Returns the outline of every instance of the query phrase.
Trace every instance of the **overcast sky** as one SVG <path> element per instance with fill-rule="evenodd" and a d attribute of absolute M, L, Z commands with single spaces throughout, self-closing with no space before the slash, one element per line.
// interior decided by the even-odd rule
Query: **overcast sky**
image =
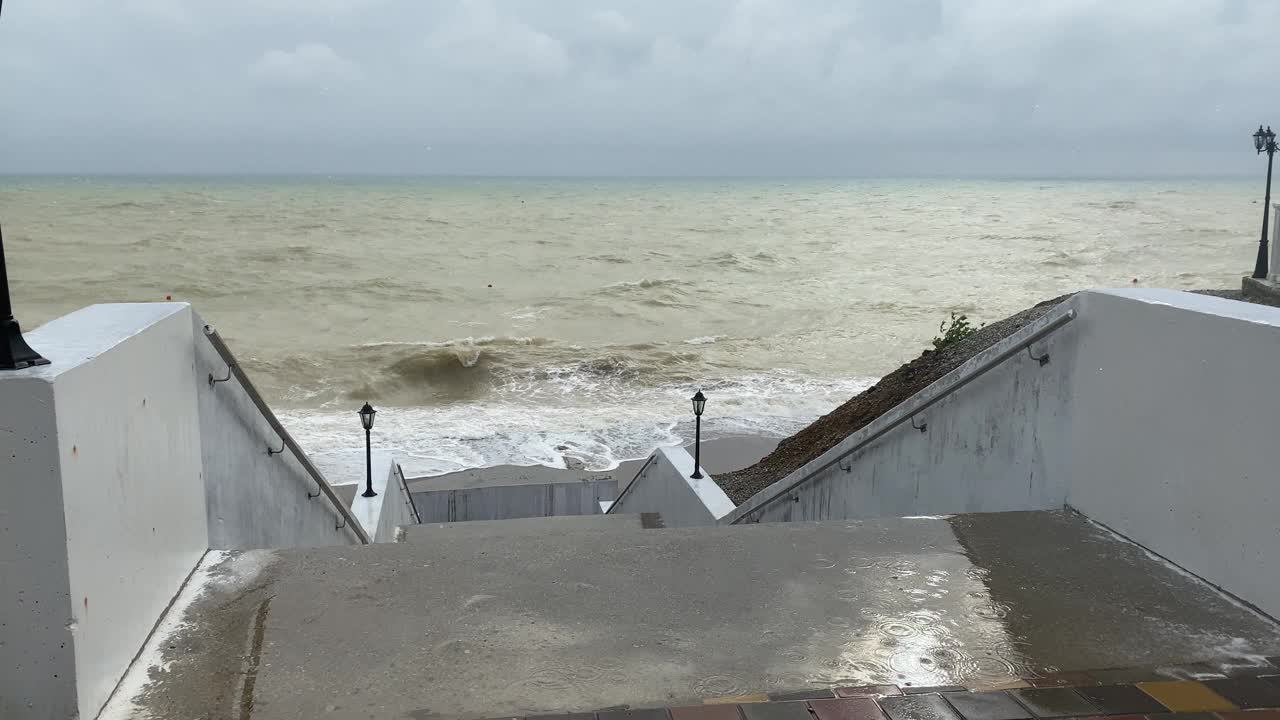
<path fill-rule="evenodd" d="M 868 175 L 925 174 L 1244 174 L 1261 172 L 1249 136 L 1259 122 L 1280 121 L 1276 75 L 1280 68 L 1280 0 L 9 0 L 5 0 L 0 21 L 0 172 L 358 172 L 519 174 Z"/>

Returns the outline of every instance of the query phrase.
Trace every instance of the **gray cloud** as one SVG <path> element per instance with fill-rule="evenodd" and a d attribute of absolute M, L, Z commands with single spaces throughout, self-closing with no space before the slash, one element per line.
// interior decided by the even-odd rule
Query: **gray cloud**
<path fill-rule="evenodd" d="M 8 0 L 0 26 L 0 170 L 753 174 L 1044 173 L 1243 173 L 1257 169 L 1249 150 L 1248 130 L 1277 108 L 1269 82 L 1280 56 L 1271 37 L 1280 17 L 1275 0 L 1168 0 L 1146 3 L 1105 0 L 709 0 L 606 0 L 584 3 L 537 0 L 173 0 Z"/>

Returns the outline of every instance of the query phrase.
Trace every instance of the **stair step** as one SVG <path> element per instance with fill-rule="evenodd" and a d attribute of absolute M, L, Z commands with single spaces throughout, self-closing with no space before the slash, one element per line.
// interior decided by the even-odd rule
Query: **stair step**
<path fill-rule="evenodd" d="M 660 516 L 646 512 L 645 514 L 578 515 L 439 523 L 403 526 L 397 541 L 403 543 L 435 542 L 441 539 L 457 537 L 486 538 L 575 533 L 595 533 L 603 531 L 650 529 L 661 526 Z"/>

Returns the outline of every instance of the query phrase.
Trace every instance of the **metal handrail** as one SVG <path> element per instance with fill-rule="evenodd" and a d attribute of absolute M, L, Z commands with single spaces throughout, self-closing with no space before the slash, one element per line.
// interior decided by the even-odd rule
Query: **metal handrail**
<path fill-rule="evenodd" d="M 229 373 L 237 379 L 245 392 L 271 427 L 278 435 L 285 449 L 290 450 L 299 463 L 317 484 L 321 491 L 345 520 L 344 525 L 351 528 L 363 545 L 372 542 L 366 531 L 336 494 L 321 472 L 315 466 L 268 406 L 256 388 L 241 368 L 239 363 L 217 331 L 208 325 L 204 325 L 205 336 L 227 365 Z"/>
<path fill-rule="evenodd" d="M 395 472 L 399 480 L 402 491 L 414 519 L 415 523 L 421 524 L 420 516 L 416 506 L 416 502 L 412 499 L 412 494 L 407 486 L 407 481 L 398 463 L 395 467 Z"/>
<path fill-rule="evenodd" d="M 735 518 L 733 524 L 747 515 L 760 509 L 867 446 L 908 421 L 914 421 L 914 416 L 934 405 L 1013 356 L 1018 354 L 1077 317 L 1075 309 L 1069 309 L 1032 334 L 981 365 L 971 373 L 928 400 L 910 408 L 905 402 L 893 409 L 903 408 L 899 417 L 869 435 L 853 447 L 830 459 L 818 467 Z M 1044 366 L 1048 359 L 1047 355 L 1040 358 L 1032 357 Z"/>
<path fill-rule="evenodd" d="M 609 509 L 605 514 L 610 514 L 613 510 L 627 493 L 633 487 L 640 476 L 651 463 L 655 460 L 658 450 L 655 450 L 640 467 L 633 478 L 627 485 L 615 498 L 612 502 Z"/>

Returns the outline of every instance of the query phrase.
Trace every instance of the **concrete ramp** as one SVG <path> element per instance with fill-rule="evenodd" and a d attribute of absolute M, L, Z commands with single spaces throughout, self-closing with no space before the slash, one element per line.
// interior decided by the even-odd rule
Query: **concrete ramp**
<path fill-rule="evenodd" d="M 1216 654 L 1278 654 L 1280 634 L 1275 623 L 1073 513 L 1024 512 L 933 518 L 647 530 L 634 526 L 612 531 L 526 533 L 423 531 L 424 543 L 230 553 L 201 571 L 208 580 L 202 593 L 188 593 L 144 657 L 165 672 L 135 667 L 111 717 L 314 718 L 477 718 L 693 703 L 712 697 L 866 684 L 965 685 L 1072 670 L 1208 660 Z"/>

